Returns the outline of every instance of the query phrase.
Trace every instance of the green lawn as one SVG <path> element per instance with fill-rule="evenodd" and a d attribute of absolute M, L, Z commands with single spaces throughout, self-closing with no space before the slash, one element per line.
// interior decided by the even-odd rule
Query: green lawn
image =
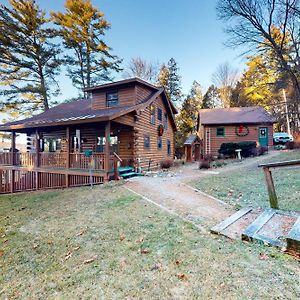
<path fill-rule="evenodd" d="M 202 191 L 214 196 L 237 207 L 238 208 L 242 206 L 253 206 L 268 207 L 269 205 L 267 187 L 266 187 L 264 174 L 261 168 L 254 167 L 250 168 L 244 168 L 242 167 L 238 170 L 223 173 L 194 181 L 191 184 Z M 276 169 L 272 172 L 278 198 L 280 208 L 287 210 L 295 210 L 300 211 L 300 168 L 295 169 Z M 296 159 L 300 159 L 300 151 L 287 152 L 283 152 L 278 156 L 271 159 L 266 156 L 264 163 L 275 161 L 282 161 Z"/>
<path fill-rule="evenodd" d="M 104 185 L 93 189 L 85 188 L 0 196 L 0 299 L 186 299 L 296 299 L 300 296 L 299 265 L 296 260 L 272 248 L 229 240 L 215 235 L 201 233 L 189 223 L 163 212 L 158 208 L 131 194 L 120 185 Z"/>

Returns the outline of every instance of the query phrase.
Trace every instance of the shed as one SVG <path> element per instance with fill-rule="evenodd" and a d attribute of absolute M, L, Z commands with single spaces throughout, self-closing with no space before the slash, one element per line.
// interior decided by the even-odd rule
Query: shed
<path fill-rule="evenodd" d="M 201 141 L 198 135 L 196 134 L 191 134 L 186 140 L 184 144 L 185 148 L 185 152 L 186 160 L 187 162 L 198 161 L 200 161 L 199 160 L 201 156 L 200 150 L 201 148 Z"/>

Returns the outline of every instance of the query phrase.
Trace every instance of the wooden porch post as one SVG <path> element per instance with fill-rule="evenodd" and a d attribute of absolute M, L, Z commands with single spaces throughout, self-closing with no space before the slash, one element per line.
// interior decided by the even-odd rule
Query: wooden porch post
<path fill-rule="evenodd" d="M 36 147 L 36 154 L 35 163 L 35 167 L 38 168 L 40 164 L 40 142 L 38 129 L 37 128 L 35 133 Z M 36 190 L 40 189 L 39 188 L 39 173 L 36 169 L 35 176 L 35 180 Z"/>
<path fill-rule="evenodd" d="M 70 128 L 69 125 L 66 129 L 66 141 L 67 145 L 66 152 L 66 168 L 69 169 L 70 167 Z M 66 187 L 69 187 L 69 175 L 67 172 L 66 177 Z"/>
<path fill-rule="evenodd" d="M 36 147 L 36 152 L 35 167 L 37 167 L 38 168 L 40 164 L 39 165 L 40 144 L 39 133 L 37 128 L 35 133 Z"/>
<path fill-rule="evenodd" d="M 16 146 L 15 148 L 16 144 L 16 134 L 13 130 L 12 132 L 11 141 L 11 164 L 12 166 L 16 165 L 16 157 L 15 152 L 16 148 L 15 150 Z"/>
<path fill-rule="evenodd" d="M 16 165 L 16 157 L 15 153 L 16 147 L 16 135 L 15 131 L 12 131 L 11 142 L 11 165 L 14 166 Z M 10 192 L 13 193 L 14 193 L 15 187 L 15 170 L 12 169 L 11 172 L 11 179 Z"/>
<path fill-rule="evenodd" d="M 105 158 L 104 167 L 107 173 L 108 171 L 109 173 L 110 165 L 109 167 L 110 153 L 110 140 L 111 122 L 109 121 L 108 120 L 105 126 L 105 143 L 104 154 Z"/>

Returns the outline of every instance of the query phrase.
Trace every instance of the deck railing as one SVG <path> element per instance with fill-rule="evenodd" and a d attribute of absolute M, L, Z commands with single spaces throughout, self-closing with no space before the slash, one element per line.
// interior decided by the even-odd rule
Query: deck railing
<path fill-rule="evenodd" d="M 1 153 L 0 154 L 0 165 L 4 165 L 4 166 L 8 165 L 12 165 L 12 153 L 10 152 L 3 152 Z"/>
<path fill-rule="evenodd" d="M 50 153 L 43 152 L 39 153 L 39 166 L 43 168 L 43 167 L 48 168 L 66 168 L 67 166 L 67 153 Z"/>
<path fill-rule="evenodd" d="M 69 153 L 69 168 L 72 169 L 89 170 L 87 169 L 100 170 L 104 170 L 104 165 L 105 157 L 104 153 L 94 153 L 90 156 L 85 156 L 84 153 Z M 39 167 L 41 168 L 50 169 L 48 168 L 54 169 L 67 168 L 68 160 L 68 153 L 53 153 L 39 152 Z M 14 165 L 20 167 L 35 167 L 37 162 L 36 157 L 36 153 L 22 152 L 15 152 L 14 155 Z M 0 153 L 0 166 L 13 166 L 13 153 L 9 152 Z"/>
<path fill-rule="evenodd" d="M 104 162 L 105 158 L 104 153 L 97 153 L 93 154 L 90 156 L 86 156 L 82 153 L 71 153 L 70 156 L 70 168 L 73 169 L 91 169 L 89 168 L 96 170 L 104 170 Z"/>

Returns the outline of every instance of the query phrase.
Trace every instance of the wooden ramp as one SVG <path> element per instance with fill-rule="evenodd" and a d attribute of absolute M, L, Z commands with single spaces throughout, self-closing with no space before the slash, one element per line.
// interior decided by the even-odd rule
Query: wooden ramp
<path fill-rule="evenodd" d="M 295 212 L 289 212 L 273 209 L 265 209 L 243 208 L 211 229 L 212 233 L 223 235 L 233 239 L 240 239 L 250 241 L 258 241 L 270 245 L 282 248 L 283 247 L 287 248 L 287 251 L 295 254 L 300 257 L 300 214 Z"/>

